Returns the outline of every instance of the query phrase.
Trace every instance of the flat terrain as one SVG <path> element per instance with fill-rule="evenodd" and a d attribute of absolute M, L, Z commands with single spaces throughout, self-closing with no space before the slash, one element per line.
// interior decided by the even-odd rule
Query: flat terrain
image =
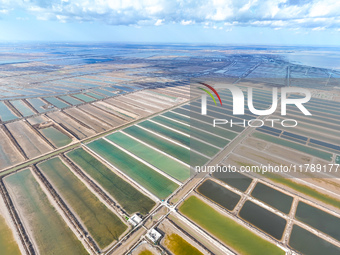
<path fill-rule="evenodd" d="M 166 247 L 174 254 L 177 255 L 200 255 L 202 254 L 199 250 L 192 246 L 181 237 L 179 235 L 175 234 L 172 234 L 167 236 L 164 242 Z"/>
<path fill-rule="evenodd" d="M 23 161 L 25 159 L 24 158 L 17 149 L 3 130 L 0 127 L 0 167 L 1 169 L 15 164 Z"/>
<path fill-rule="evenodd" d="M 122 133 L 118 132 L 111 135 L 107 136 L 107 138 L 127 150 L 161 170 L 166 173 L 180 181 L 184 181 L 190 177 L 190 171 L 189 166 L 187 166 L 145 145 Z"/>
<path fill-rule="evenodd" d="M 98 117 L 100 116 L 100 119 L 105 122 L 109 124 L 113 127 L 115 127 L 121 125 L 126 122 L 125 120 L 121 119 L 116 116 L 106 112 L 92 105 L 86 104 L 88 105 L 83 105 L 79 107 L 79 108 L 93 116 Z"/>
<path fill-rule="evenodd" d="M 53 144 L 54 144 L 55 147 L 62 147 L 67 145 L 72 142 L 72 139 L 63 133 L 59 130 L 52 126 L 50 127 L 45 128 L 38 130 Z"/>
<path fill-rule="evenodd" d="M 118 239 L 121 234 L 127 229 L 127 226 L 123 223 L 119 217 L 110 210 L 93 194 L 87 188 L 63 163 L 59 158 L 53 158 L 38 165 L 39 169 L 45 174 L 65 200 L 79 217 L 95 240 L 98 244 L 100 248 L 104 248 L 114 241 Z"/>
<path fill-rule="evenodd" d="M 66 113 L 70 115 L 74 118 L 85 124 L 87 126 L 94 130 L 98 133 L 105 131 L 111 128 L 110 127 L 110 126 L 104 122 L 102 122 L 88 114 L 76 108 L 73 108 L 65 110 Z"/>
<path fill-rule="evenodd" d="M 129 213 L 133 213 L 138 212 L 142 214 L 147 214 L 152 208 L 156 203 L 139 191 L 126 181 L 117 175 L 97 159 L 81 148 L 68 152 L 67 155 L 71 159 L 96 181 Z"/>
<path fill-rule="evenodd" d="M 147 189 L 153 194 L 162 199 L 167 197 L 179 186 L 167 178 L 146 165 L 143 164 L 136 159 L 104 140 L 100 139 L 93 142 L 87 145 L 90 149 L 94 151 L 103 157 L 120 170 L 141 185 Z"/>
<path fill-rule="evenodd" d="M 188 217 L 228 245 L 241 254 L 263 254 L 264 252 L 270 254 L 285 254 L 284 251 L 272 244 L 262 239 L 252 232 L 244 227 L 238 224 L 229 218 L 221 214 L 217 211 L 210 207 L 195 196 L 191 196 L 180 206 L 179 211 Z"/>
<path fill-rule="evenodd" d="M 5 182 L 9 190 L 11 195 L 15 201 L 25 224 L 34 240 L 34 242 L 41 254 L 64 254 L 68 253 L 79 254 L 88 254 L 74 234 L 68 227 L 61 217 L 50 203 L 47 198 L 46 194 L 42 190 L 30 171 L 29 169 L 25 170 L 5 178 Z"/>
<path fill-rule="evenodd" d="M 6 126 L 10 132 L 19 144 L 20 146 L 28 157 L 28 158 L 32 158 L 38 156 L 47 152 L 51 151 L 52 149 L 49 145 L 30 128 L 27 123 L 20 121 L 21 122 L 16 122 L 7 124 Z"/>
<path fill-rule="evenodd" d="M 94 135 L 95 135 L 95 131 L 82 125 L 63 113 L 59 112 L 52 112 L 54 113 L 49 113 L 48 116 L 56 122 L 64 127 L 73 134 L 79 139 L 83 139 L 89 136 Z"/>
<path fill-rule="evenodd" d="M 0 215 L 0 249 L 3 254 L 10 254 L 17 255 L 21 254 L 17 243 L 14 237 L 14 234 L 6 221 L 4 216 L 1 213 Z"/>
<path fill-rule="evenodd" d="M 16 254 L 16 240 L 22 250 L 32 244 L 32 254 L 103 254 L 107 255 L 138 254 L 272 254 L 338 254 L 340 245 L 339 225 L 340 213 L 340 183 L 337 172 L 330 172 L 330 164 L 340 163 L 340 139 L 339 122 L 340 90 L 340 71 L 288 62 L 287 57 L 299 51 L 312 52 L 313 57 L 330 48 L 279 47 L 223 46 L 156 45 L 86 44 L 42 44 L 38 47 L 28 43 L 24 46 L 17 44 L 1 44 L 0 125 L 0 193 L 4 201 L 0 217 L 0 249 L 10 249 L 4 253 Z M 272 103 L 272 88 L 299 86 L 309 90 L 313 97 L 305 106 L 314 115 L 305 117 L 294 105 L 288 105 L 286 118 L 296 119 L 299 125 L 293 128 L 280 126 L 244 127 L 240 124 L 212 126 L 214 118 L 239 121 L 256 119 L 283 119 L 279 109 L 269 116 L 256 116 L 246 107 L 244 116 L 233 116 L 233 98 L 229 89 L 217 89 L 223 103 L 207 98 L 208 115 L 201 115 L 202 82 L 213 86 L 233 84 L 241 88 L 247 101 L 249 87 L 253 92 L 253 104 L 256 109 L 268 109 Z M 226 167 L 230 164 L 238 170 L 245 167 L 316 164 L 324 165 L 327 171 L 305 171 L 293 173 L 212 172 L 195 173 L 195 166 L 215 166 Z M 155 244 L 147 235 L 153 229 L 162 234 L 161 239 Z M 290 93 L 288 98 L 296 98 L 302 95 Z M 132 221 L 135 213 L 141 220 Z M 5 216 L 4 225 L 1 216 Z"/>

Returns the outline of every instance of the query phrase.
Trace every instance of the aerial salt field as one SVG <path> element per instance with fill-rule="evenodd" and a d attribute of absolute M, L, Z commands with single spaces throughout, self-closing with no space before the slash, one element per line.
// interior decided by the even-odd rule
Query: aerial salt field
<path fill-rule="evenodd" d="M 13 100 L 15 101 L 10 101 L 10 102 L 14 107 L 15 108 L 20 112 L 23 117 L 25 117 L 29 116 L 34 115 L 34 114 L 33 110 L 28 107 L 23 101 L 19 100 Z"/>
<path fill-rule="evenodd" d="M 57 147 L 62 147 L 67 145 L 72 142 L 72 139 L 65 134 L 60 131 L 54 127 L 48 127 L 40 130 L 41 133 Z"/>
<path fill-rule="evenodd" d="M 104 248 L 114 241 L 118 239 L 121 234 L 127 229 L 127 227 L 116 214 L 111 211 L 103 204 L 100 201 L 71 171 L 59 158 L 54 158 L 37 165 L 42 172 L 55 187 L 57 190 L 78 216 L 94 239 L 98 244 L 100 248 Z"/>
<path fill-rule="evenodd" d="M 174 234 L 170 234 L 172 235 L 167 236 L 165 240 L 165 245 L 171 252 L 175 254 L 192 255 L 201 255 L 202 253 L 194 247 L 191 245 L 178 235 Z"/>
<path fill-rule="evenodd" d="M 241 197 L 237 194 L 236 194 L 211 180 L 207 180 L 201 184 L 197 189 L 198 192 L 209 199 L 223 207 L 228 210 L 232 211 L 235 207 L 239 201 Z"/>
<path fill-rule="evenodd" d="M 211 233 L 236 251 L 245 254 L 263 254 L 263 250 L 272 254 L 285 254 L 283 250 L 255 235 L 254 233 L 225 216 L 220 213 L 206 204 L 198 198 L 194 196 L 190 196 L 179 208 L 180 212 L 189 217 L 195 222 Z"/>
<path fill-rule="evenodd" d="M 19 118 L 8 108 L 9 107 L 5 105 L 4 102 L 1 101 L 0 104 L 0 109 L 1 113 L 0 118 L 2 122 L 13 120 Z"/>
<path fill-rule="evenodd" d="M 337 172 L 313 171 L 305 171 L 308 164 L 323 165 L 329 171 L 331 164 L 338 164 L 340 160 L 338 108 L 340 104 L 340 92 L 334 88 L 340 85 L 334 77 L 340 77 L 339 70 L 314 67 L 289 62 L 279 54 L 286 49 L 272 49 L 269 55 L 266 50 L 244 47 L 225 49 L 218 45 L 214 50 L 201 46 L 128 46 L 111 44 L 101 45 L 46 44 L 44 52 L 28 45 L 25 50 L 0 46 L 1 51 L 7 60 L 1 64 L 0 75 L 3 82 L 0 86 L 0 205 L 0 250 L 7 254 L 108 254 L 112 255 L 203 254 L 338 254 L 340 247 L 339 221 L 340 213 L 339 183 Z M 299 121 L 295 128 L 278 125 L 283 118 L 279 108 L 263 119 L 245 107 L 244 115 L 233 115 L 233 96 L 229 90 L 217 86 L 232 84 L 243 92 L 245 102 L 249 99 L 248 88 L 253 90 L 253 106 L 257 109 L 268 109 L 272 104 L 272 87 L 305 87 L 312 91 L 312 98 L 306 105 L 312 116 L 303 115 L 294 105 L 287 105 L 287 117 Z M 265 165 L 280 166 L 301 165 L 302 171 L 292 173 L 239 171 Z M 267 120 L 266 118 L 280 119 L 274 126 L 243 126 L 242 122 Z M 200 88 L 208 88 L 204 84 L 216 87 L 221 103 L 212 90 L 214 100 Z M 239 122 L 234 125 L 223 124 L 213 125 L 215 119 Z M 206 96 L 207 114 L 202 114 L 202 99 Z M 302 97 L 297 93 L 287 95 L 291 99 Z M 214 171 L 212 167 L 237 171 Z M 321 90 L 313 82 L 324 84 Z M 277 97 L 282 100 L 280 88 Z"/>
<path fill-rule="evenodd" d="M 70 252 L 80 254 L 87 254 L 87 253 L 76 236 L 68 227 L 62 218 L 49 201 L 47 197 L 30 171 L 30 168 L 9 176 L 5 179 L 5 183 L 9 190 L 11 197 L 15 200 L 23 218 L 21 220 L 30 227 L 28 235 L 32 237 L 34 246 L 43 254 L 60 254 Z"/>
<path fill-rule="evenodd" d="M 93 156 L 83 149 L 79 148 L 66 154 L 72 161 L 78 165 L 105 189 L 111 196 L 115 198 L 128 213 L 133 213 L 138 212 L 142 214 L 146 214 L 154 207 L 156 203 L 145 195 L 139 191 L 126 181 L 120 177 L 112 171 L 106 166 Z"/>
<path fill-rule="evenodd" d="M 150 167 L 143 164 L 125 152 L 119 149 L 105 140 L 101 139 L 102 140 L 97 140 L 87 145 L 90 149 L 97 153 L 120 171 L 127 175 L 135 181 L 141 185 L 146 188 L 153 194 L 158 197 L 163 199 L 170 195 L 178 186 L 178 185 L 167 178 Z"/>
<path fill-rule="evenodd" d="M 135 155 L 153 165 L 167 174 L 178 180 L 183 182 L 190 177 L 190 171 L 189 166 L 182 163 L 150 147 L 137 141 L 130 137 L 121 133 L 115 133 L 108 136 L 107 135 L 107 139 L 126 149 Z"/>
<path fill-rule="evenodd" d="M 123 130 L 125 134 L 126 133 L 137 139 L 149 144 L 154 147 L 165 152 L 166 153 L 190 165 L 190 160 L 197 160 L 199 164 L 203 164 L 207 162 L 208 158 L 195 152 L 190 152 L 189 148 L 178 146 L 174 143 L 168 140 L 163 137 L 158 136 L 141 128 L 137 126 L 133 126 Z"/>
<path fill-rule="evenodd" d="M 16 238 L 14 237 L 14 233 L 10 227 L 8 223 L 8 218 L 6 221 L 6 217 L 5 214 L 8 213 L 4 211 L 5 207 L 4 205 L 3 208 L 0 212 L 0 247 L 1 251 L 5 254 L 10 254 L 17 255 L 21 254 Z M 3 201 L 1 197 L 0 199 L 0 203 L 3 205 Z"/>

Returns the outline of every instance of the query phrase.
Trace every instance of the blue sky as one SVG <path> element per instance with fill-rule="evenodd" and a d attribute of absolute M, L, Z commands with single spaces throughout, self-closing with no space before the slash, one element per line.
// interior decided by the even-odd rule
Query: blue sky
<path fill-rule="evenodd" d="M 0 0 L 0 41 L 81 41 L 108 42 L 183 43 L 249 44 L 307 45 L 339 45 L 340 39 L 340 0 L 317 0 L 313 1 L 299 0 L 182 0 L 38 0 Z"/>

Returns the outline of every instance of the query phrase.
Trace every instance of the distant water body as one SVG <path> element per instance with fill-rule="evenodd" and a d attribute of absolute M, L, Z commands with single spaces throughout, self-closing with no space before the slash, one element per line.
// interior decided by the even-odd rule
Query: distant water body
<path fill-rule="evenodd" d="M 315 67 L 333 69 L 340 70 L 340 52 L 338 51 L 300 51 L 302 52 L 283 53 L 284 57 L 290 62 L 292 63 Z"/>

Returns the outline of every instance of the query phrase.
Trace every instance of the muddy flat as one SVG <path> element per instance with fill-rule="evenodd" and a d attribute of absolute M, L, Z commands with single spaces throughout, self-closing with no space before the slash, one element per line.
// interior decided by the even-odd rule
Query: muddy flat
<path fill-rule="evenodd" d="M 52 112 L 54 113 L 49 113 L 48 116 L 54 120 L 56 122 L 67 129 L 79 139 L 83 139 L 89 136 L 95 135 L 95 131 L 91 129 L 85 127 L 68 116 L 61 112 Z"/>
<path fill-rule="evenodd" d="M 18 143 L 28 157 L 28 158 L 32 158 L 48 152 L 52 150 L 52 148 L 39 136 L 28 126 L 28 124 L 22 121 L 18 121 L 16 122 L 7 124 L 6 126 Z"/>
<path fill-rule="evenodd" d="M 16 148 L 6 134 L 1 128 L 0 131 L 0 169 L 2 169 L 21 162 L 24 161 L 24 158 Z"/>
<path fill-rule="evenodd" d="M 104 101 L 110 104 L 114 105 L 127 110 L 128 111 L 135 113 L 143 117 L 147 116 L 153 113 L 151 112 L 153 111 L 149 111 L 133 105 L 126 103 L 122 101 L 120 101 L 114 98 L 111 98 Z"/>
<path fill-rule="evenodd" d="M 7 209 L 4 202 L 1 197 L 0 200 L 0 206 L 3 208 L 0 208 L 0 248 L 1 254 L 17 255 L 21 255 L 18 244 L 15 239 L 16 239 L 14 235 L 13 229 L 10 228 L 8 222 L 6 221 L 9 217 L 9 213 L 7 213 L 7 218 L 5 215 L 5 210 L 8 210 Z"/>
<path fill-rule="evenodd" d="M 88 254 L 84 247 L 60 216 L 52 205 L 29 169 L 27 169 L 9 176 L 4 179 L 5 184 L 16 207 L 24 224 L 25 228 L 33 241 L 36 250 L 38 248 L 39 253 L 44 255 L 67 254 Z"/>
<path fill-rule="evenodd" d="M 92 104 L 96 106 L 99 108 L 112 114 L 127 121 L 131 121 L 138 118 L 138 115 L 135 114 L 127 111 L 123 109 L 112 105 L 104 102 L 102 101 L 98 101 L 100 102 L 96 102 Z"/>
<path fill-rule="evenodd" d="M 98 133 L 105 131 L 111 128 L 109 125 L 96 119 L 90 115 L 76 108 L 71 108 L 64 111 L 69 114 L 74 118 L 78 120 L 88 126 L 92 129 L 96 131 Z"/>
<path fill-rule="evenodd" d="M 83 105 L 79 107 L 82 110 L 87 113 L 91 114 L 91 115 L 96 117 L 109 124 L 113 127 L 119 126 L 126 122 L 126 121 L 114 115 L 100 109 L 90 104 L 86 104 L 88 105 Z"/>
<path fill-rule="evenodd" d="M 150 104 L 140 101 L 139 102 L 137 98 L 137 100 L 132 98 L 130 94 L 129 95 L 122 97 L 117 98 L 117 100 L 129 103 L 130 104 L 140 107 L 140 108 L 148 110 L 148 111 L 152 111 L 153 113 L 161 111 L 161 109 L 157 107 L 153 106 L 150 105 Z"/>
<path fill-rule="evenodd" d="M 52 158 L 38 165 L 39 168 L 48 179 L 66 203 L 71 206 L 73 211 L 84 224 L 87 229 L 100 248 L 104 248 L 119 238 L 125 231 L 128 228 L 121 219 L 100 201 L 87 187 L 83 182 L 79 180 L 63 162 L 58 158 Z"/>

